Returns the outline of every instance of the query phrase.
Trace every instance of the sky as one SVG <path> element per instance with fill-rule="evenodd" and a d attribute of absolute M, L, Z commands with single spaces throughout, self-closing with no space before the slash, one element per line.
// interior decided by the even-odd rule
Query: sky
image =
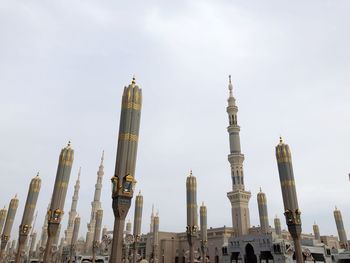
<path fill-rule="evenodd" d="M 185 181 L 191 169 L 198 180 L 198 204 L 204 201 L 208 210 L 208 227 L 232 226 L 230 204 L 226 194 L 232 189 L 228 156 L 229 150 L 227 106 L 228 88 L 228 75 L 232 74 L 233 92 L 237 101 L 242 150 L 245 155 L 244 167 L 246 188 L 252 195 L 249 206 L 252 227 L 259 225 L 256 195 L 261 187 L 267 196 L 270 225 L 277 214 L 285 227 L 283 204 L 275 155 L 275 148 L 281 135 L 290 146 L 304 233 L 311 233 L 314 220 L 318 223 L 322 234 L 337 235 L 333 212 L 335 205 L 342 211 L 345 228 L 349 236 L 350 222 L 349 141 L 350 127 L 350 34 L 349 0 L 276 1 L 245 1 L 241 0 L 227 1 L 90 1 L 38 1 L 0 0 L 0 7 L 0 197 L 0 206 L 6 205 L 17 192 L 20 202 L 11 237 L 16 238 L 23 211 L 29 183 L 39 170 L 43 185 L 37 203 L 38 217 L 35 229 L 40 233 L 48 203 L 52 193 L 60 150 L 71 140 L 75 155 L 66 201 L 62 232 L 66 228 L 71 200 L 79 166 L 82 170 L 78 209 L 81 219 L 80 235 L 85 237 L 101 154 L 105 150 L 105 174 L 103 180 L 102 205 L 104 212 L 103 225 L 112 230 L 114 218 L 111 206 L 111 182 L 115 163 L 122 91 L 135 73 L 137 83 L 144 92 L 136 172 L 136 192 L 141 191 L 144 197 L 142 231 L 148 233 L 152 203 L 159 212 L 161 231 L 186 231 Z M 128 218 L 132 219 L 133 207 L 129 211 Z"/>

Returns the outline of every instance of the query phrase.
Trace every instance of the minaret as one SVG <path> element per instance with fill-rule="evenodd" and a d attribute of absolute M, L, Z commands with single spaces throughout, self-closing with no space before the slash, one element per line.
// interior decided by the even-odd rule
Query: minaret
<path fill-rule="evenodd" d="M 137 246 L 140 240 L 141 236 L 141 227 L 142 219 L 143 201 L 143 197 L 140 190 L 140 192 L 136 197 L 135 203 L 134 222 L 133 237 L 134 235 L 134 246 L 133 263 L 136 263 L 137 255 Z"/>
<path fill-rule="evenodd" d="M 47 208 L 47 214 L 46 212 L 45 217 L 41 232 L 41 238 L 39 244 L 40 242 L 40 247 L 42 251 L 44 250 L 47 242 L 47 236 L 48 218 L 48 213 L 51 205 L 51 201 L 50 201 Z"/>
<path fill-rule="evenodd" d="M 4 208 L 0 210 L 0 233 L 2 233 L 3 228 L 7 213 L 7 210 L 5 206 L 4 207 Z"/>
<path fill-rule="evenodd" d="M 207 209 L 203 202 L 202 205 L 200 207 L 200 225 L 201 241 L 202 259 L 202 263 L 206 263 L 206 259 L 207 255 L 206 255 L 208 239 L 207 236 Z"/>
<path fill-rule="evenodd" d="M 194 263 L 194 243 L 197 237 L 198 224 L 197 203 L 197 186 L 196 179 L 197 178 L 192 175 L 192 171 L 190 171 L 190 175 L 187 177 L 186 182 L 186 188 L 187 210 L 187 224 L 186 229 L 187 237 L 189 245 L 189 261 L 190 263 Z"/>
<path fill-rule="evenodd" d="M 41 180 L 38 173 L 31 181 L 29 187 L 28 193 L 25 205 L 24 213 L 23 214 L 22 221 L 19 227 L 19 231 L 18 248 L 15 262 L 20 263 L 21 261 L 22 253 L 24 253 L 24 248 L 30 231 L 32 226 L 31 226 L 39 194 L 41 186 Z"/>
<path fill-rule="evenodd" d="M 285 212 L 286 222 L 290 233 L 294 241 L 295 255 L 297 263 L 301 263 L 304 262 L 302 253 L 301 244 L 301 230 L 302 232 L 301 224 L 300 211 L 298 206 L 298 202 L 295 184 L 292 162 L 291 153 L 288 145 L 282 142 L 284 141 L 280 137 L 280 143 L 276 147 L 276 156 L 278 167 L 280 181 Z"/>
<path fill-rule="evenodd" d="M 152 210 L 150 224 L 150 233 L 153 233 L 153 229 L 154 225 L 153 225 L 155 213 L 154 215 L 154 204 L 152 204 Z"/>
<path fill-rule="evenodd" d="M 336 208 L 338 207 L 335 207 L 334 214 L 334 216 L 336 224 L 339 237 L 340 245 L 342 248 L 347 249 L 349 248 L 349 246 L 346 233 L 343 222 L 341 211 Z"/>
<path fill-rule="evenodd" d="M 130 86 L 124 88 L 121 111 L 117 152 L 115 171 L 114 175 L 112 178 L 112 190 L 113 208 L 115 219 L 113 234 L 112 250 L 110 260 L 111 263 L 122 263 L 122 257 L 123 235 L 125 223 L 125 219 L 130 208 L 131 202 L 133 195 L 135 180 L 135 172 L 137 149 L 139 134 L 140 119 L 142 99 L 142 92 L 136 84 L 134 77 Z"/>
<path fill-rule="evenodd" d="M 104 152 L 103 150 L 101 160 L 97 174 L 97 181 L 95 185 L 95 189 L 94 198 L 92 202 L 91 203 L 91 210 L 90 221 L 87 225 L 88 230 L 86 236 L 85 251 L 88 255 L 91 252 L 93 244 L 94 231 L 96 218 L 96 214 L 97 210 L 101 209 L 101 204 L 100 200 L 102 187 L 102 181 L 104 173 L 104 167 L 103 163 L 104 159 Z"/>
<path fill-rule="evenodd" d="M 125 233 L 126 235 L 130 235 L 131 234 L 132 224 L 130 220 L 130 218 L 126 224 L 126 228 Z"/>
<path fill-rule="evenodd" d="M 321 242 L 320 235 L 319 227 L 316 223 L 315 221 L 313 227 L 314 236 L 315 240 L 319 242 Z"/>
<path fill-rule="evenodd" d="M 70 175 L 74 157 L 74 151 L 71 147 L 69 142 L 67 146 L 61 150 L 56 176 L 53 192 L 52 196 L 50 209 L 48 213 L 49 214 L 48 221 L 48 236 L 43 262 L 50 263 L 52 259 L 52 245 L 58 231 L 59 226 L 61 222 L 64 211 L 63 212 L 67 192 L 67 188 L 69 183 Z"/>
<path fill-rule="evenodd" d="M 10 238 L 10 236 L 16 213 L 18 207 L 19 201 L 16 195 L 10 202 L 8 211 L 6 219 L 1 237 L 1 245 L 0 258 L 0 262 L 2 262 L 6 246 Z"/>
<path fill-rule="evenodd" d="M 29 260 L 32 256 L 33 258 L 33 254 L 34 252 L 35 246 L 37 235 L 36 231 L 35 233 L 34 231 L 31 235 L 31 239 L 29 251 Z"/>
<path fill-rule="evenodd" d="M 75 247 L 78 237 L 80 225 L 80 219 L 79 215 L 77 215 L 74 220 L 74 224 L 72 236 L 71 242 L 70 255 L 70 262 L 73 262 L 72 259 L 76 252 L 75 249 Z"/>
<path fill-rule="evenodd" d="M 72 236 L 74 225 L 74 220 L 77 214 L 77 207 L 79 196 L 80 185 L 81 167 L 79 167 L 78 176 L 74 188 L 74 193 L 72 197 L 71 210 L 70 208 L 69 215 L 67 228 L 65 231 L 65 243 L 70 245 Z"/>
<path fill-rule="evenodd" d="M 153 218 L 153 261 L 154 263 L 158 263 L 159 261 L 159 252 L 158 254 L 159 248 L 159 217 L 158 212 Z"/>
<path fill-rule="evenodd" d="M 96 211 L 95 225 L 94 230 L 93 246 L 92 250 L 93 254 L 93 258 L 92 262 L 95 263 L 96 253 L 100 243 L 101 232 L 103 215 L 103 211 L 104 210 L 100 209 Z"/>
<path fill-rule="evenodd" d="M 260 187 L 260 191 L 257 195 L 258 208 L 259 212 L 260 226 L 261 233 L 265 234 L 269 232 L 269 224 L 267 206 L 267 201 L 265 193 L 263 193 L 261 189 Z"/>
<path fill-rule="evenodd" d="M 234 231 L 235 236 L 247 235 L 250 227 L 250 221 L 249 208 L 248 206 L 251 195 L 250 192 L 245 190 L 244 179 L 243 165 L 244 159 L 244 154 L 241 153 L 240 136 L 240 127 L 238 124 L 237 117 L 238 107 L 236 106 L 235 99 L 232 92 L 233 88 L 231 81 L 231 76 L 229 76 L 229 94 L 227 110 L 228 115 L 229 119 L 229 125 L 227 129 L 229 134 L 230 148 L 230 153 L 228 156 L 228 160 L 230 163 L 231 169 L 232 187 L 232 191 L 227 193 L 227 195 L 231 203 L 232 211 L 232 223 Z"/>
<path fill-rule="evenodd" d="M 277 216 L 277 214 L 274 220 L 274 222 L 275 232 L 278 238 L 281 238 L 281 224 L 280 220 Z"/>

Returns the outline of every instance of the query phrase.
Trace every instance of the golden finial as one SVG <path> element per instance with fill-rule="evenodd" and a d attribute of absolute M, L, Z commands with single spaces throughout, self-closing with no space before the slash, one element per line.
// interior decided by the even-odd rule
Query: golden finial
<path fill-rule="evenodd" d="M 189 176 L 192 177 L 192 170 L 190 170 L 190 172 Z"/>
<path fill-rule="evenodd" d="M 262 192 L 262 188 L 260 186 L 260 194 Z"/>
<path fill-rule="evenodd" d="M 282 136 L 279 137 L 280 144 L 284 143 L 283 142 Z"/>
<path fill-rule="evenodd" d="M 139 195 L 141 195 L 141 190 L 139 190 Z"/>
<path fill-rule="evenodd" d="M 71 145 L 71 141 L 69 139 L 67 147 L 69 148 Z"/>
<path fill-rule="evenodd" d="M 134 85 L 136 84 L 136 79 L 134 74 L 132 80 L 131 84 Z"/>
<path fill-rule="evenodd" d="M 39 177 L 39 172 L 38 170 L 36 177 Z"/>

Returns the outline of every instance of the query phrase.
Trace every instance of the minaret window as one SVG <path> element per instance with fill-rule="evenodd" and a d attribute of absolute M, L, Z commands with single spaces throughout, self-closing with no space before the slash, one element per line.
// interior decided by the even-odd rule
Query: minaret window
<path fill-rule="evenodd" d="M 235 176 L 232 177 L 233 181 L 233 184 L 235 184 Z"/>
<path fill-rule="evenodd" d="M 241 184 L 244 184 L 243 177 L 241 177 Z"/>

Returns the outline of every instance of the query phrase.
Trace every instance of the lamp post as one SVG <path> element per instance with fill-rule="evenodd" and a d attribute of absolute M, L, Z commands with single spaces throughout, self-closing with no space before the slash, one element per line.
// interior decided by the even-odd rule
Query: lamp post
<path fill-rule="evenodd" d="M 21 224 L 19 227 L 19 231 L 18 248 L 15 262 L 20 263 L 22 255 L 24 252 L 23 250 L 32 226 L 31 225 L 39 194 L 41 186 L 41 180 L 38 172 L 37 176 L 32 179 L 30 183 L 24 211 Z"/>
<path fill-rule="evenodd" d="M 133 251 L 134 249 L 133 258 L 133 263 L 136 263 L 137 259 L 137 246 L 141 236 L 141 225 L 142 219 L 143 201 L 143 197 L 141 194 L 141 192 L 139 192 L 139 193 L 136 197 L 135 204 L 134 223 L 134 227 L 133 234 L 134 238 Z"/>
<path fill-rule="evenodd" d="M 5 251 L 6 246 L 10 238 L 10 236 L 14 220 L 18 206 L 19 202 L 17 195 L 12 199 L 11 199 L 7 215 L 3 230 L 1 237 L 1 243 L 0 258 L 0 262 L 2 263 Z"/>
<path fill-rule="evenodd" d="M 63 212 L 70 176 L 72 166 L 74 157 L 74 150 L 71 148 L 70 141 L 67 146 L 61 150 L 56 176 L 52 197 L 51 202 L 50 208 L 48 212 L 48 235 L 43 262 L 50 263 L 52 259 L 52 246 L 58 231 L 64 212 Z"/>
<path fill-rule="evenodd" d="M 135 172 L 136 161 L 139 132 L 141 110 L 142 98 L 142 91 L 136 84 L 134 77 L 130 86 L 124 88 L 121 111 L 118 142 L 115 170 L 114 176 L 111 178 L 112 184 L 112 197 L 113 201 L 112 206 L 115 218 L 113 236 L 112 249 L 110 259 L 110 263 L 122 263 L 123 231 L 124 233 L 125 219 L 126 217 L 131 205 L 131 200 L 134 193 L 134 186 L 136 182 L 134 178 Z"/>
<path fill-rule="evenodd" d="M 190 263 L 194 263 L 194 242 L 197 236 L 198 225 L 197 202 L 197 188 L 196 177 L 193 176 L 191 171 L 189 176 L 187 177 L 186 184 L 187 209 L 187 225 L 186 229 L 187 237 L 189 245 L 189 255 Z"/>
<path fill-rule="evenodd" d="M 302 252 L 301 243 L 301 230 L 302 232 L 301 224 L 300 211 L 298 206 L 298 202 L 295 184 L 293 169 L 292 163 L 291 152 L 288 145 L 283 142 L 282 138 L 280 138 L 280 142 L 276 147 L 276 156 L 278 167 L 280 181 L 285 212 L 286 222 L 290 233 L 293 239 L 295 251 L 295 255 L 297 263 L 304 263 Z"/>
<path fill-rule="evenodd" d="M 206 263 L 206 255 L 208 239 L 207 238 L 207 209 L 203 202 L 202 205 L 200 207 L 200 225 L 201 241 L 202 259 L 202 263 Z"/>

